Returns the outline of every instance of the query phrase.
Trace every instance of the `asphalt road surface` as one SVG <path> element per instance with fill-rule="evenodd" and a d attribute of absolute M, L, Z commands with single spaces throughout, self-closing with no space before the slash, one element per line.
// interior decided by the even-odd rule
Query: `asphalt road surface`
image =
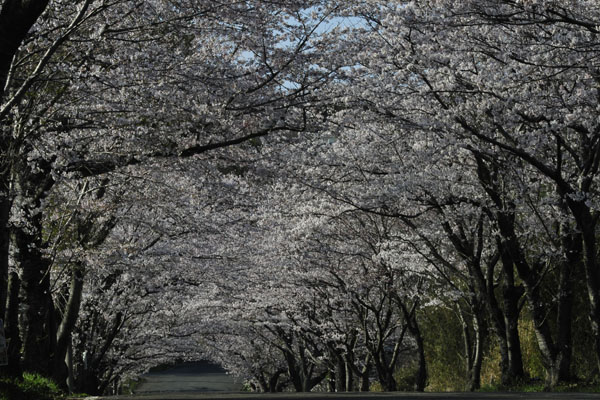
<path fill-rule="evenodd" d="M 440 400 L 444 399 L 457 400 L 473 400 L 477 399 L 490 400 L 571 400 L 579 399 L 584 400 L 591 399 L 600 400 L 600 393 L 500 393 L 496 392 L 492 393 L 374 393 L 303 393 L 268 394 L 229 393 L 193 393 L 159 393 L 136 396 L 123 396 L 95 398 L 105 400 L 242 400 L 293 400 L 297 399 L 320 400 L 358 400 L 362 399 L 369 400 Z"/>
<path fill-rule="evenodd" d="M 189 363 L 181 364 L 159 372 L 148 373 L 143 376 L 143 383 L 135 390 L 136 394 L 143 394 L 173 392 L 233 392 L 242 390 L 242 384 L 237 382 L 220 367 L 206 362 Z"/>
<path fill-rule="evenodd" d="M 144 381 L 137 389 L 135 395 L 95 397 L 89 397 L 85 400 L 243 400 L 293 400 L 297 399 L 322 400 L 438 400 L 446 399 L 455 400 L 473 400 L 477 399 L 490 400 L 573 400 L 578 399 L 585 400 L 589 399 L 600 400 L 600 393 L 518 393 L 512 392 L 474 393 L 462 392 L 440 393 L 406 393 L 402 392 L 388 393 L 287 393 L 267 394 L 240 392 L 242 384 L 236 381 L 222 369 L 217 366 L 202 362 L 179 365 L 159 372 L 155 372 L 144 375 Z"/>

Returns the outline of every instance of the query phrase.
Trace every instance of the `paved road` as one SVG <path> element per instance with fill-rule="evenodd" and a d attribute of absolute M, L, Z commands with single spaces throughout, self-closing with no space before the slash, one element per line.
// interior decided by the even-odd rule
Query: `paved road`
<path fill-rule="evenodd" d="M 299 393 L 263 394 L 231 393 L 189 393 L 159 393 L 136 396 L 122 396 L 95 398 L 105 400 L 264 400 L 294 400 L 298 399 L 319 400 L 357 400 L 361 399 L 370 400 L 439 400 L 443 399 L 458 400 L 473 400 L 477 399 L 490 400 L 579 400 L 600 400 L 600 393 L 495 393 L 379 393 Z"/>
<path fill-rule="evenodd" d="M 237 382 L 220 367 L 206 362 L 189 363 L 181 364 L 159 372 L 148 373 L 143 376 L 143 382 L 136 390 L 136 394 L 146 394 L 158 392 L 232 392 L 239 391 L 243 388 L 241 382 Z"/>
<path fill-rule="evenodd" d="M 202 362 L 177 365 L 164 371 L 151 373 L 144 376 L 145 382 L 138 387 L 135 395 L 125 396 L 89 397 L 85 400 L 239 400 L 294 400 L 298 399 L 321 400 L 437 400 L 445 399 L 456 400 L 473 400 L 477 399 L 490 400 L 585 400 L 589 399 L 600 400 L 600 393 L 492 393 L 466 393 L 462 392 L 442 393 L 293 393 L 262 394 L 241 392 L 241 383 L 237 382 L 223 370 L 217 366 Z"/>

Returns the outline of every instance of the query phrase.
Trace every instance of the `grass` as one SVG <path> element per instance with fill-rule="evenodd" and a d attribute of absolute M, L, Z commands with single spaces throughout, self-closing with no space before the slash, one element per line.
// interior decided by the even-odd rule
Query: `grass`
<path fill-rule="evenodd" d="M 500 391 L 517 392 L 541 392 L 548 391 L 543 382 L 539 380 L 534 380 L 536 381 L 525 382 L 515 385 L 510 386 L 494 385 L 484 385 L 477 391 L 482 392 L 496 392 Z M 575 383 L 560 383 L 549 391 L 556 392 L 577 392 L 600 393 L 600 384 L 579 382 Z"/>
<path fill-rule="evenodd" d="M 65 395 L 53 381 L 37 374 L 27 373 L 23 373 L 23 380 L 19 380 L 8 378 L 0 378 L 0 400 L 52 400 L 63 399 Z"/>

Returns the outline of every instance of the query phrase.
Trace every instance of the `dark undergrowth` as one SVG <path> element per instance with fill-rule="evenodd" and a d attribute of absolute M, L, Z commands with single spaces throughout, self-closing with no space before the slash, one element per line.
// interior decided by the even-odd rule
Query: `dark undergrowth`
<path fill-rule="evenodd" d="M 25 373 L 22 380 L 11 378 L 0 378 L 0 400 L 55 400 L 64 399 L 65 395 L 53 381 L 37 374 Z"/>
<path fill-rule="evenodd" d="M 600 393 L 600 384 L 596 382 L 573 382 L 569 383 L 567 382 L 561 383 L 550 389 L 547 388 L 542 380 L 531 380 L 522 383 L 509 386 L 497 385 L 484 385 L 477 391 L 484 392 L 496 392 L 500 391 L 517 392 L 542 392 L 546 391 L 559 392 L 577 392 Z"/>

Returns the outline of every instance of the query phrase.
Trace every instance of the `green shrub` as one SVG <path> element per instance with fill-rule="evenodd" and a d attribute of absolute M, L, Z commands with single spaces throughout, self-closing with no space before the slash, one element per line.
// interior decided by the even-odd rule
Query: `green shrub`
<path fill-rule="evenodd" d="M 416 384 L 416 379 L 419 368 L 418 367 L 418 362 L 414 361 L 409 365 L 397 369 L 394 375 L 397 383 L 398 391 L 414 391 Z"/>
<path fill-rule="evenodd" d="M 384 392 L 383 387 L 379 381 L 375 381 L 371 383 L 369 389 L 370 392 Z"/>
<path fill-rule="evenodd" d="M 522 317 L 519 321 L 519 332 L 523 361 L 523 365 L 526 375 L 532 378 L 543 380 L 545 376 L 545 370 L 542 363 L 542 358 L 540 353 L 532 319 L 525 313 L 525 317 Z"/>
<path fill-rule="evenodd" d="M 466 376 L 463 352 L 462 330 L 455 313 L 451 309 L 439 307 L 440 308 L 432 308 L 422 311 L 420 322 L 425 344 L 425 352 L 428 371 L 428 391 L 459 391 L 464 390 L 466 383 Z"/>
<path fill-rule="evenodd" d="M 24 373 L 22 380 L 6 378 L 0 380 L 0 400 L 53 400 L 63 398 L 64 394 L 53 381 L 37 374 L 28 373 Z"/>
<path fill-rule="evenodd" d="M 477 391 L 484 392 L 495 392 L 499 391 L 522 392 L 542 392 L 546 391 L 545 385 L 538 379 L 532 379 L 519 384 L 508 387 L 500 385 L 486 385 Z M 558 385 L 551 390 L 554 392 L 590 392 L 595 393 L 600 392 L 600 385 L 589 384 L 585 383 L 565 383 Z"/>

